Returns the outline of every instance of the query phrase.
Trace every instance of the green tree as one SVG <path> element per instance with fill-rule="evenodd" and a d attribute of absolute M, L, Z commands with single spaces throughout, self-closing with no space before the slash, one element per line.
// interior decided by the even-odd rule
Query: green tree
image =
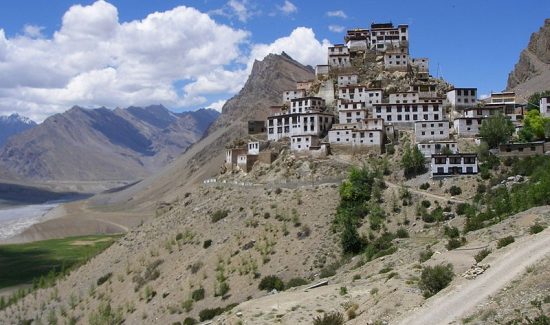
<path fill-rule="evenodd" d="M 528 110 L 539 110 L 539 106 L 540 100 L 543 97 L 550 96 L 550 90 L 548 90 L 541 92 L 537 92 L 531 95 L 528 99 L 527 111 Z"/>
<path fill-rule="evenodd" d="M 425 162 L 424 157 L 421 151 L 415 146 L 408 145 L 405 149 L 402 157 L 401 164 L 404 169 L 405 176 L 410 177 L 421 173 L 425 171 Z"/>
<path fill-rule="evenodd" d="M 519 133 L 520 140 L 527 142 L 537 140 L 544 139 L 545 135 L 545 123 L 547 119 L 540 115 L 540 112 L 537 110 L 531 110 L 526 113 L 524 120 L 524 124 L 523 127 Z"/>
<path fill-rule="evenodd" d="M 501 114 L 497 114 L 490 117 L 484 120 L 480 128 L 480 135 L 489 146 L 491 148 L 495 148 L 499 145 L 508 142 L 513 133 L 515 129 L 510 119 L 505 116 Z"/>

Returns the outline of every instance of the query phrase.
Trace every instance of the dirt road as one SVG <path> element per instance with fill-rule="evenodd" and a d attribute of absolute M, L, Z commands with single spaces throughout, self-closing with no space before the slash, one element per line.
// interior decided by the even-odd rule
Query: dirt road
<path fill-rule="evenodd" d="M 525 272 L 527 267 L 550 255 L 550 228 L 536 235 L 524 237 L 519 241 L 502 249 L 502 252 L 497 251 L 494 260 L 488 264 L 492 266 L 483 274 L 476 279 L 464 282 L 453 288 L 449 288 L 426 302 L 425 304 L 399 323 L 404 325 L 447 324 L 456 322 L 472 313 L 477 306 L 490 296 L 502 289 L 516 277 L 521 275 Z"/>

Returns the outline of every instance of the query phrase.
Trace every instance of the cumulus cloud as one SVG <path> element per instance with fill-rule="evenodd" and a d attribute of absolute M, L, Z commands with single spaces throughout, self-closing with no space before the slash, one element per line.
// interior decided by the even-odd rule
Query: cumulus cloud
<path fill-rule="evenodd" d="M 284 4 L 281 6 L 279 6 L 279 10 L 285 14 L 292 14 L 297 12 L 298 10 L 298 8 L 291 2 L 287 0 L 285 0 Z"/>
<path fill-rule="evenodd" d="M 206 107 L 206 108 L 215 110 L 219 112 L 222 112 L 222 108 L 223 106 L 226 102 L 226 100 L 219 100 L 217 101 L 212 103 Z"/>
<path fill-rule="evenodd" d="M 207 15 L 189 7 L 178 7 L 168 11 L 152 13 L 143 19 L 122 23 L 118 21 L 118 9 L 107 2 L 100 0 L 88 6 L 75 5 L 63 15 L 61 28 L 49 39 L 35 38 L 28 35 L 7 39 L 0 29 L 0 74 L 9 77 L 0 79 L 0 114 L 9 113 L 15 110 L 39 121 L 51 114 L 63 111 L 72 105 L 101 106 L 147 105 L 160 102 L 170 106 L 194 105 L 206 102 L 204 94 L 215 92 L 234 93 L 239 87 L 243 72 L 224 71 L 224 67 L 232 64 L 243 56 L 241 46 L 248 41 L 249 32 L 218 24 Z M 182 96 L 173 85 L 173 81 L 182 79 L 190 81 Z"/>
<path fill-rule="evenodd" d="M 329 25 L 328 28 L 331 32 L 339 33 L 343 32 L 345 28 L 343 27 L 345 26 L 337 25 Z"/>
<path fill-rule="evenodd" d="M 344 19 L 348 17 L 347 16 L 346 13 L 342 10 L 338 10 L 334 11 L 328 11 L 327 14 L 328 17 L 335 17 Z"/>
<path fill-rule="evenodd" d="M 280 53 L 284 51 L 294 59 L 304 64 L 314 66 L 326 62 L 326 56 L 327 50 L 331 43 L 325 39 L 321 41 L 317 40 L 316 36 L 311 28 L 302 27 L 298 27 L 288 36 L 280 38 L 269 44 L 258 44 L 253 47 L 251 53 L 251 60 L 260 59 L 271 53 Z"/>
<path fill-rule="evenodd" d="M 31 25 L 26 25 L 23 27 L 23 31 L 24 35 L 30 38 L 40 38 L 44 36 L 41 31 L 45 28 L 41 26 Z"/>
<path fill-rule="evenodd" d="M 41 37 L 32 32 L 10 38 L 0 28 L 0 90 L 0 115 L 16 112 L 40 121 L 52 114 L 62 112 L 74 105 L 90 107 L 121 107 L 135 105 L 161 104 L 174 108 L 191 108 L 200 105 L 221 108 L 222 101 L 211 102 L 208 98 L 228 98 L 237 93 L 245 82 L 255 59 L 262 60 L 267 54 L 285 52 L 304 64 L 316 65 L 326 61 L 326 48 L 331 44 L 326 40 L 319 41 L 311 28 L 297 27 L 290 35 L 280 38 L 269 44 L 251 44 L 248 31 L 217 23 L 208 15 L 193 8 L 182 6 L 166 11 L 153 13 L 140 20 L 120 22 L 117 8 L 102 0 L 86 6 L 76 5 L 63 14 L 61 27 L 50 37 Z"/>

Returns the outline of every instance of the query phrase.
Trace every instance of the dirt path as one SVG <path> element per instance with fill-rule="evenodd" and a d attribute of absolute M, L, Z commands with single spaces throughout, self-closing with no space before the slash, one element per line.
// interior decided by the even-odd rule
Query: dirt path
<path fill-rule="evenodd" d="M 455 202 L 456 203 L 465 203 L 466 201 L 459 199 L 449 197 L 430 193 L 425 191 L 418 190 L 408 187 L 407 188 L 410 192 L 418 194 L 424 196 L 439 200 Z M 397 184 L 389 182 L 390 181 L 385 181 L 386 185 L 389 187 L 395 188 L 399 188 L 402 186 Z"/>
<path fill-rule="evenodd" d="M 490 296 L 495 294 L 516 277 L 524 273 L 527 267 L 533 264 L 546 256 L 550 256 L 550 228 L 536 235 L 528 236 L 504 249 L 503 253 L 498 252 L 495 260 L 489 263 L 491 266 L 485 273 L 474 280 L 467 281 L 446 290 L 429 300 L 410 316 L 400 321 L 402 325 L 446 324 L 457 322 L 462 318 L 472 313 L 476 307 Z"/>

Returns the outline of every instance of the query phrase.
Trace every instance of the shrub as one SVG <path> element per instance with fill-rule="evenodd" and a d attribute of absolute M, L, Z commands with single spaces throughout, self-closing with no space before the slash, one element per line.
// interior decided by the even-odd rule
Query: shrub
<path fill-rule="evenodd" d="M 460 236 L 460 232 L 459 232 L 458 228 L 454 227 L 451 227 L 445 226 L 444 230 L 444 234 L 448 237 L 452 239 L 453 238 L 457 238 Z"/>
<path fill-rule="evenodd" d="M 426 182 L 427 183 L 424 183 L 420 185 L 420 189 L 425 190 L 429 189 L 430 188 L 430 184 Z"/>
<path fill-rule="evenodd" d="M 124 320 L 121 308 L 116 309 L 118 310 L 113 310 L 109 302 L 105 302 L 100 304 L 97 311 L 92 313 L 89 318 L 89 325 L 116 324 L 121 324 Z"/>
<path fill-rule="evenodd" d="M 430 259 L 434 253 L 432 250 L 428 249 L 427 250 L 420 252 L 419 257 L 419 261 L 422 263 Z"/>
<path fill-rule="evenodd" d="M 340 288 L 340 295 L 344 296 L 345 295 L 348 293 L 347 287 L 343 286 L 341 287 Z"/>
<path fill-rule="evenodd" d="M 471 205 L 467 203 L 459 203 L 456 208 L 456 213 L 459 215 L 465 215 L 468 211 L 468 210 L 472 209 Z"/>
<path fill-rule="evenodd" d="M 199 301 L 205 298 L 205 292 L 204 288 L 200 288 L 193 291 L 191 296 L 194 301 Z"/>
<path fill-rule="evenodd" d="M 193 300 L 191 299 L 190 299 L 183 301 L 181 304 L 182 308 L 188 313 L 193 309 Z"/>
<path fill-rule="evenodd" d="M 497 244 L 497 248 L 501 248 L 506 246 L 514 242 L 515 240 L 513 236 L 506 236 L 508 237 L 504 237 L 498 240 Z"/>
<path fill-rule="evenodd" d="M 454 185 L 449 188 L 449 192 L 452 196 L 456 196 L 461 194 L 462 192 L 461 188 L 457 186 Z"/>
<path fill-rule="evenodd" d="M 423 292 L 424 297 L 427 298 L 432 296 L 446 287 L 452 280 L 454 276 L 452 265 L 448 264 L 449 265 L 439 265 L 432 267 L 428 266 L 423 268 L 421 276 L 419 283 L 420 288 Z"/>
<path fill-rule="evenodd" d="M 343 325 L 345 320 L 343 314 L 338 312 L 332 312 L 334 313 L 327 314 L 325 313 L 324 315 L 315 317 L 313 320 L 313 324 L 316 325 Z"/>
<path fill-rule="evenodd" d="M 273 291 L 271 290 L 283 291 L 284 289 L 284 283 L 279 277 L 272 275 L 263 278 L 260 282 L 260 283 L 258 287 L 260 290 Z"/>
<path fill-rule="evenodd" d="M 529 230 L 530 232 L 530 234 L 534 234 L 542 232 L 545 228 L 544 226 L 538 223 L 535 223 L 535 224 L 531 226 Z"/>
<path fill-rule="evenodd" d="M 448 250 L 452 250 L 457 248 L 461 246 L 462 246 L 463 242 L 460 240 L 456 238 L 450 238 L 448 242 L 446 246 L 446 247 Z"/>
<path fill-rule="evenodd" d="M 285 284 L 285 288 L 287 289 L 300 286 L 305 285 L 309 283 L 308 281 L 302 278 L 292 278 Z"/>
<path fill-rule="evenodd" d="M 338 263 L 333 263 L 323 268 L 320 272 L 319 277 L 321 278 L 325 278 L 330 277 L 335 275 L 337 270 L 340 266 L 340 264 Z"/>
<path fill-rule="evenodd" d="M 186 317 L 183 322 L 183 325 L 194 325 L 198 323 L 196 319 L 190 317 Z"/>
<path fill-rule="evenodd" d="M 399 238 L 408 238 L 409 236 L 409 234 L 407 230 L 403 228 L 399 228 L 396 232 L 396 237 Z"/>
<path fill-rule="evenodd" d="M 426 208 L 429 208 L 431 206 L 431 202 L 427 200 L 422 200 L 424 201 L 421 201 L 422 206 Z"/>
<path fill-rule="evenodd" d="M 276 188 L 275 193 L 276 194 L 278 195 L 282 193 L 282 189 L 280 188 Z"/>
<path fill-rule="evenodd" d="M 219 308 L 208 309 L 204 309 L 199 312 L 199 318 L 201 322 L 203 322 L 212 319 L 217 316 L 221 314 L 226 310 L 223 308 L 217 307 Z"/>
<path fill-rule="evenodd" d="M 210 240 L 205 240 L 203 243 L 203 248 L 205 249 L 210 247 L 212 243 L 212 240 L 208 239 Z"/>
<path fill-rule="evenodd" d="M 111 278 L 112 274 L 111 272 L 110 272 L 106 274 L 101 277 L 97 280 L 97 286 L 101 286 L 102 284 L 106 282 Z"/>
<path fill-rule="evenodd" d="M 229 213 L 229 210 L 225 209 L 221 210 L 218 210 L 213 213 L 211 217 L 212 224 L 213 223 L 215 223 L 227 217 Z"/>
<path fill-rule="evenodd" d="M 477 253 L 474 257 L 476 262 L 478 263 L 480 262 L 491 253 L 491 250 L 486 248 Z"/>

